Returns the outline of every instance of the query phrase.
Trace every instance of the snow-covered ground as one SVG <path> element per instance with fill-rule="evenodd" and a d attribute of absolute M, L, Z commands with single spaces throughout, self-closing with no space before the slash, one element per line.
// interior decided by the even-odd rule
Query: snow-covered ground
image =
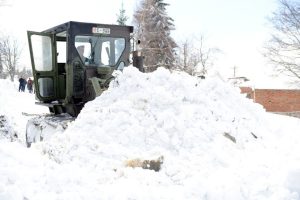
<path fill-rule="evenodd" d="M 48 112 L 46 108 L 34 104 L 34 94 L 17 92 L 17 87 L 8 81 L 0 80 L 0 116 L 4 117 L 6 132 L 0 126 L 0 200 L 41 200 L 53 199 L 74 200 L 78 199 L 121 200 L 221 200 L 256 200 L 292 200 L 300 199 L 300 136 L 298 132 L 300 125 L 299 119 L 266 113 L 261 106 L 244 97 L 239 91 L 216 77 L 210 77 L 204 80 L 191 77 L 183 73 L 172 73 L 162 68 L 152 73 L 144 74 L 129 66 L 117 78 L 106 92 L 92 102 L 87 103 L 79 116 L 63 134 L 57 133 L 46 141 L 34 144 L 29 148 L 25 148 L 25 125 L 30 116 L 22 115 L 22 112 L 35 114 Z M 159 172 L 147 169 L 126 167 L 126 163 L 131 159 L 150 160 L 160 158 L 164 158 Z M 19 135 L 14 142 L 4 136 L 11 133 Z"/>

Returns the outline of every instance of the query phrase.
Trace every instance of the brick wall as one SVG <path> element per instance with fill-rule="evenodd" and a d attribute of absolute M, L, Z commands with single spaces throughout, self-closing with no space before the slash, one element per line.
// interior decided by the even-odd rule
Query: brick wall
<path fill-rule="evenodd" d="M 246 93 L 248 98 L 250 98 L 254 100 L 254 102 L 261 104 L 268 112 L 299 112 L 300 110 L 300 90 L 288 90 L 266 89 L 255 89 L 244 87 L 246 88 L 241 88 L 241 93 Z"/>
<path fill-rule="evenodd" d="M 240 87 L 241 93 L 246 94 L 247 98 L 254 99 L 254 90 L 253 92 L 252 88 L 248 87 Z"/>

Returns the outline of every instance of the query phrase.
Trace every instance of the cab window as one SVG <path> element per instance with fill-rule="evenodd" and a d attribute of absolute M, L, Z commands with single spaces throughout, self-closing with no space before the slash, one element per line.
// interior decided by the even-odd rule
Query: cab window
<path fill-rule="evenodd" d="M 33 35 L 31 37 L 31 41 L 33 53 L 33 56 L 35 68 L 38 71 L 50 71 L 53 69 L 52 56 L 52 50 L 51 39 L 49 36 Z"/>
<path fill-rule="evenodd" d="M 117 64 L 125 49 L 125 39 L 123 38 L 104 37 L 98 36 L 85 36 L 79 35 L 75 37 L 75 46 L 77 50 L 78 55 L 84 63 L 87 59 L 89 64 L 91 64 L 99 66 L 114 66 Z"/>

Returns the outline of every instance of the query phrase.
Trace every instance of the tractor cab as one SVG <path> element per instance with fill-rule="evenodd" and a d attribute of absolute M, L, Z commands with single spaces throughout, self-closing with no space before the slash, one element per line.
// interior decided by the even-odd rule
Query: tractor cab
<path fill-rule="evenodd" d="M 121 70 L 130 64 L 130 58 L 131 52 L 134 46 L 132 40 L 133 26 L 126 26 L 99 24 L 76 22 L 71 21 L 40 32 L 27 31 L 28 37 L 36 97 L 39 101 L 38 103 L 49 107 L 50 112 L 55 114 L 68 113 L 73 116 L 77 116 L 84 104 L 98 96 L 106 89 L 113 78 L 112 73 L 115 70 Z M 133 63 L 138 63 L 138 68 L 142 71 L 142 63 L 140 54 L 133 53 Z"/>

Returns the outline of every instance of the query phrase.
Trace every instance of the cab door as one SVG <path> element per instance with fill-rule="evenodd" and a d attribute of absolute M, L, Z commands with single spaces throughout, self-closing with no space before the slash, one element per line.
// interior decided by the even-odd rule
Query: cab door
<path fill-rule="evenodd" d="M 29 46 L 32 68 L 33 75 L 34 77 L 34 81 L 36 96 L 40 101 L 45 102 L 50 102 L 57 99 L 57 78 L 56 73 L 57 75 L 56 47 L 56 43 L 55 38 L 53 34 L 49 34 L 37 32 L 29 31 L 27 32 L 28 38 Z"/>

